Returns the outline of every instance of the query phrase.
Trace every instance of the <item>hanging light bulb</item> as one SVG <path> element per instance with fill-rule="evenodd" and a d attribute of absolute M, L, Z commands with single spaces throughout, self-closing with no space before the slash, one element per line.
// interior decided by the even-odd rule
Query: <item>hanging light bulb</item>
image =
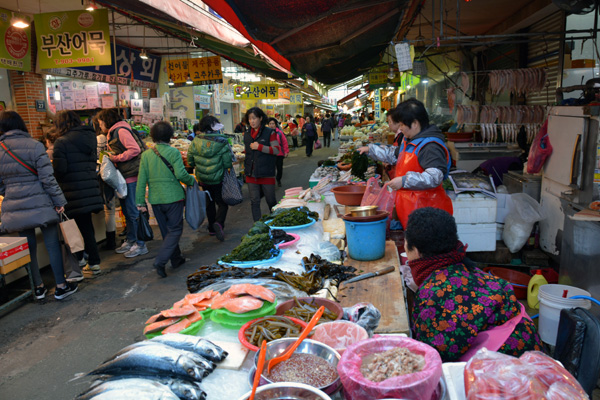
<path fill-rule="evenodd" d="M 394 69 L 391 65 L 387 76 L 390 80 L 393 79 L 394 79 L 395 75 Z"/>
<path fill-rule="evenodd" d="M 15 14 L 11 21 L 12 26 L 19 29 L 24 29 L 30 26 L 29 22 L 21 15 L 19 14 Z"/>
<path fill-rule="evenodd" d="M 193 80 L 192 80 L 190 75 L 188 74 L 186 82 L 187 85 L 192 85 L 194 83 Z"/>
<path fill-rule="evenodd" d="M 93 1 L 91 0 L 84 0 L 83 3 L 84 6 L 86 10 L 91 12 L 97 9 L 97 7 Z"/>
<path fill-rule="evenodd" d="M 140 58 L 144 60 L 147 60 L 149 58 L 145 49 L 142 49 L 141 53 L 140 54 Z"/>

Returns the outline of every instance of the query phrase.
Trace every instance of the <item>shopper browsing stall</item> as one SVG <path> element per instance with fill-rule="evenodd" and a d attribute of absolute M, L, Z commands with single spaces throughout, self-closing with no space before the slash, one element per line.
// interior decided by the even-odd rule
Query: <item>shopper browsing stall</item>
<path fill-rule="evenodd" d="M 207 198 L 206 212 L 208 221 L 208 230 L 210 235 L 215 235 L 218 240 L 224 241 L 224 232 L 225 222 L 229 206 L 223 200 L 222 196 L 224 173 L 233 166 L 233 160 L 232 151 L 227 138 L 221 134 L 222 125 L 215 116 L 206 116 L 193 128 L 196 135 L 188 150 L 188 163 L 195 171 L 198 182 L 210 193 L 210 198 Z"/>
<path fill-rule="evenodd" d="M 437 348 L 444 362 L 457 361 L 467 361 L 479 348 L 486 347 L 490 350 L 517 356 L 528 350 L 541 350 L 541 342 L 534 324 L 516 298 L 511 284 L 497 277 L 483 272 L 465 257 L 465 248 L 458 239 L 456 223 L 453 217 L 443 210 L 427 207 L 411 212 L 405 232 L 405 247 L 413 277 L 418 288 L 415 297 L 413 313 L 413 325 L 414 338 Z"/>
<path fill-rule="evenodd" d="M 111 152 L 110 159 L 123 176 L 127 184 L 127 195 L 120 201 L 122 210 L 125 217 L 127 234 L 126 239 L 122 246 L 114 251 L 129 258 L 149 253 L 145 242 L 137 239 L 137 229 L 139 214 L 136 204 L 136 190 L 141 154 L 144 149 L 144 145 L 139 137 L 132 131 L 130 126 L 122 119 L 117 108 L 102 110 L 97 117 L 100 129 L 107 134 L 108 147 Z"/>
<path fill-rule="evenodd" d="M 244 163 L 245 173 L 251 200 L 251 208 L 254 221 L 258 221 L 262 216 L 260 204 L 261 196 L 261 191 L 266 199 L 270 211 L 277 204 L 275 193 L 276 157 L 280 154 L 281 150 L 277 136 L 275 131 L 266 126 L 267 117 L 263 110 L 257 107 L 253 107 L 246 112 L 246 118 L 249 122 L 250 128 L 245 131 L 244 138 L 245 152 L 246 156 Z"/>
<path fill-rule="evenodd" d="M 394 112 L 398 112 L 400 122 L 398 126 L 404 137 L 399 147 L 385 147 L 372 144 L 358 149 L 362 153 L 366 153 L 373 159 L 396 165 L 394 173 L 395 177 L 390 182 L 389 186 L 396 191 L 396 211 L 402 225 L 406 227 L 409 214 L 414 210 L 421 207 L 433 207 L 442 209 L 452 214 L 452 203 L 442 186 L 442 182 L 450 171 L 451 159 L 449 152 L 444 143 L 444 136 L 436 125 L 429 125 L 429 117 L 423 103 L 415 99 L 410 99 L 398 105 Z"/>
<path fill-rule="evenodd" d="M 61 111 L 56 115 L 55 122 L 56 134 L 57 138 L 54 144 L 53 159 L 53 164 L 55 176 L 67 200 L 65 211 L 68 217 L 74 219 L 84 239 L 85 251 L 88 255 L 88 265 L 83 268 L 84 273 L 100 274 L 100 259 L 92 218 L 92 213 L 97 213 L 103 210 L 103 201 L 96 172 L 97 164 L 97 145 L 96 134 L 91 126 L 82 124 L 80 117 L 73 111 Z M 83 275 L 78 271 L 72 271 L 69 280 L 76 281 L 83 281 Z M 84 266 L 83 251 L 76 255 Z"/>
<path fill-rule="evenodd" d="M 66 282 L 64 275 L 63 263 L 58 233 L 59 214 L 64 212 L 64 207 L 67 202 L 54 176 L 52 167 L 43 145 L 31 137 L 22 118 L 15 111 L 5 111 L 0 113 L 0 195 L 4 196 L 1 209 L 2 219 L 0 226 L 0 233 L 15 233 L 27 238 L 31 260 L 30 269 L 35 288 L 34 292 L 36 299 L 43 299 L 47 293 L 39 271 L 35 228 L 41 229 L 56 284 L 55 298 L 61 300 L 77 291 L 77 284 Z"/>

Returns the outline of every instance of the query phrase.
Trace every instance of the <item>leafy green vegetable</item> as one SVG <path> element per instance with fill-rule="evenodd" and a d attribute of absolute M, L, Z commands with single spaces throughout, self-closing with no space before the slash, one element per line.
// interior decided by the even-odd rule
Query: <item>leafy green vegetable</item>
<path fill-rule="evenodd" d="M 325 160 L 322 165 L 323 166 L 333 166 L 337 164 L 332 160 Z"/>
<path fill-rule="evenodd" d="M 269 233 L 270 229 L 265 223 L 261 221 L 257 221 L 248 232 L 247 235 L 250 236 L 257 235 L 255 234 Z"/>
<path fill-rule="evenodd" d="M 367 171 L 369 164 L 369 157 L 365 154 L 361 154 L 357 151 L 352 153 L 352 167 L 351 171 L 352 175 L 364 180 L 365 178 L 365 172 Z"/>
<path fill-rule="evenodd" d="M 219 259 L 224 262 L 255 261 L 269 259 L 278 252 L 274 245 L 269 233 L 262 233 L 251 236 L 244 236 L 240 245 L 235 248 L 228 254 Z"/>
<path fill-rule="evenodd" d="M 298 207 L 294 208 L 281 208 L 268 215 L 264 215 L 261 219 L 261 221 L 271 221 L 268 225 L 275 226 L 294 226 L 306 224 L 311 222 L 308 217 L 318 220 L 319 218 L 319 213 L 310 211 L 307 207 Z"/>

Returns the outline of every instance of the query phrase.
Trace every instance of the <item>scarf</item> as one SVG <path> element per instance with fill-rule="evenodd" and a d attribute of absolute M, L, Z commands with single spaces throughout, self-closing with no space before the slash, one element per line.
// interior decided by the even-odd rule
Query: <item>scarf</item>
<path fill-rule="evenodd" d="M 251 135 L 252 139 L 256 139 L 259 133 L 259 129 L 257 129 L 251 128 Z"/>
<path fill-rule="evenodd" d="M 456 249 L 448 253 L 446 253 L 414 260 L 408 262 L 412 272 L 416 284 L 419 288 L 423 283 L 435 270 L 451 265 L 461 263 L 466 255 L 466 250 L 467 246 L 462 244 L 459 240 Z"/>

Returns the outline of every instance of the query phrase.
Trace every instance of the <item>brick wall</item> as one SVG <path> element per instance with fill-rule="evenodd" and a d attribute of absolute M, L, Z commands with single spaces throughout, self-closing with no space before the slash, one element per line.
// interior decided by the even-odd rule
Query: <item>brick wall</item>
<path fill-rule="evenodd" d="M 42 75 L 32 72 L 24 72 L 9 70 L 9 79 L 11 83 L 13 95 L 13 103 L 15 111 L 18 112 L 25 122 L 32 137 L 37 138 L 42 138 L 42 130 L 40 125 L 46 118 L 46 112 L 36 111 L 35 100 L 46 100 L 45 87 Z M 36 36 L 34 27 L 32 27 L 31 36 L 31 55 L 32 59 L 31 66 L 32 71 L 36 70 L 37 49 Z"/>

